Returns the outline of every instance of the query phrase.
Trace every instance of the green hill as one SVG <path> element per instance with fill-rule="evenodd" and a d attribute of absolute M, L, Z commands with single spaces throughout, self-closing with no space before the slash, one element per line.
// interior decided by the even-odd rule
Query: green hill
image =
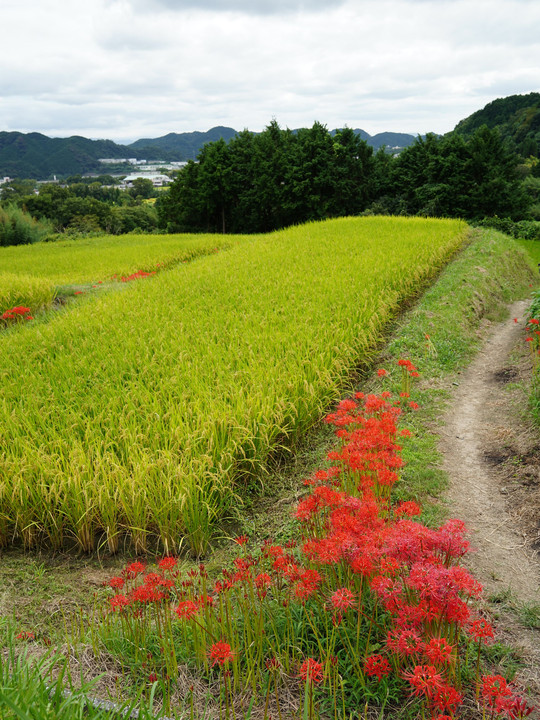
<path fill-rule="evenodd" d="M 525 95 L 514 95 L 504 98 L 497 99 L 458 123 L 455 128 L 455 132 L 466 137 L 471 136 L 481 125 L 486 125 L 491 129 L 498 129 L 502 137 L 510 143 L 513 149 L 523 157 L 540 156 L 540 93 L 533 92 Z"/>
<path fill-rule="evenodd" d="M 78 136 L 66 138 L 50 138 L 40 133 L 0 132 L 0 175 L 41 179 L 48 178 L 55 174 L 66 175 L 103 171 L 103 166 L 97 160 L 104 157 L 124 159 L 133 155 L 125 146 L 121 146 L 109 140 L 91 140 Z"/>

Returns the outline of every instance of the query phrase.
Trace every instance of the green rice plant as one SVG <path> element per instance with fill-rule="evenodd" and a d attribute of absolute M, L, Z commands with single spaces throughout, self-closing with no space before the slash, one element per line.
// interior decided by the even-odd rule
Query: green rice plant
<path fill-rule="evenodd" d="M 371 361 L 386 325 L 404 300 L 418 293 L 467 238 L 467 226 L 461 221 L 371 217 L 351 218 L 315 223 L 242 240 L 227 251 L 155 276 L 152 280 L 127 285 L 123 292 L 97 296 L 35 330 L 26 325 L 0 352 L 0 424 L 7 449 L 0 462 L 0 480 L 7 484 L 7 508 L 1 508 L 12 534 L 24 525 L 45 540 L 51 533 L 49 504 L 52 499 L 63 529 L 87 552 L 104 536 L 112 551 L 121 530 L 131 534 L 140 553 L 156 538 L 170 552 L 187 540 L 196 555 L 204 554 L 216 520 L 239 506 L 242 487 L 258 482 L 271 452 L 291 444 L 339 395 L 354 369 Z M 24 379 L 19 372 L 22 356 L 27 364 Z M 30 498 L 35 491 L 48 501 Z"/>
<path fill-rule="evenodd" d="M 16 276 L 22 274 L 46 279 L 59 286 L 80 283 L 102 282 L 130 275 L 140 270 L 147 271 L 166 268 L 181 262 L 186 262 L 200 256 L 222 250 L 242 241 L 240 236 L 205 235 L 141 235 L 89 237 L 34 244 L 29 246 L 0 248 L 0 266 Z"/>
<path fill-rule="evenodd" d="M 17 306 L 29 306 L 33 312 L 49 307 L 52 303 L 55 297 L 56 293 L 54 285 L 47 279 L 24 274 L 18 274 L 10 272 L 0 272 L 0 315 L 10 308 Z"/>

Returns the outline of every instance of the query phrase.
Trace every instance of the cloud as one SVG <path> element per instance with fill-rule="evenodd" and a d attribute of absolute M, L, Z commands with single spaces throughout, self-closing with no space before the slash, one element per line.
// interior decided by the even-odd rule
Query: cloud
<path fill-rule="evenodd" d="M 112 0 L 112 3 L 119 2 L 123 4 L 127 2 L 139 11 L 152 12 L 160 9 L 177 12 L 192 10 L 207 12 L 228 12 L 241 13 L 249 15 L 280 15 L 300 12 L 304 13 L 321 12 L 343 5 L 346 0 Z"/>
<path fill-rule="evenodd" d="M 83 4 L 54 0 L 4 0 L 0 14 L 3 32 L 3 71 L 0 78 L 0 130 L 8 129 L 129 139 L 211 128 L 217 124 L 260 131 L 274 116 L 283 127 L 300 128 L 317 120 L 331 128 L 346 125 L 363 128 L 371 134 L 385 130 L 409 132 L 448 132 L 460 120 L 499 96 L 538 90 L 540 4 L 535 0 L 273 0 L 177 0 L 86 0 Z"/>

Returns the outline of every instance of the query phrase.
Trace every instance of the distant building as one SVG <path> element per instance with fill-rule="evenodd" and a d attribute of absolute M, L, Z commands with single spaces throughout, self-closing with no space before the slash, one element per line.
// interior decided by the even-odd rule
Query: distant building
<path fill-rule="evenodd" d="M 128 175 L 124 178 L 123 183 L 119 187 L 123 187 L 128 188 L 133 186 L 134 179 L 147 179 L 151 181 L 154 187 L 161 187 L 170 183 L 171 179 L 167 176 L 159 173 L 136 172 Z"/>

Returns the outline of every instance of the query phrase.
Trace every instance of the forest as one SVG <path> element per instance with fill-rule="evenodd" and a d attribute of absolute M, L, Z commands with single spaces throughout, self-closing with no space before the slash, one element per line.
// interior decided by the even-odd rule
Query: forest
<path fill-rule="evenodd" d="M 483 125 L 468 139 L 454 132 L 441 137 L 431 134 L 419 139 L 395 157 L 381 149 L 376 153 L 348 127 L 332 136 L 320 122 L 296 133 L 281 129 L 274 120 L 263 133 L 256 135 L 245 131 L 229 142 L 220 141 L 204 146 L 197 162 L 189 162 L 171 186 L 169 193 L 157 201 L 160 226 L 174 232 L 266 232 L 307 221 L 365 213 L 443 217 L 458 217 L 473 221 L 496 215 L 517 220 L 529 217 L 531 207 L 538 198 L 524 186 L 518 169 L 519 159 L 496 130 Z M 537 163 L 524 172 L 536 177 L 540 169 Z"/>

